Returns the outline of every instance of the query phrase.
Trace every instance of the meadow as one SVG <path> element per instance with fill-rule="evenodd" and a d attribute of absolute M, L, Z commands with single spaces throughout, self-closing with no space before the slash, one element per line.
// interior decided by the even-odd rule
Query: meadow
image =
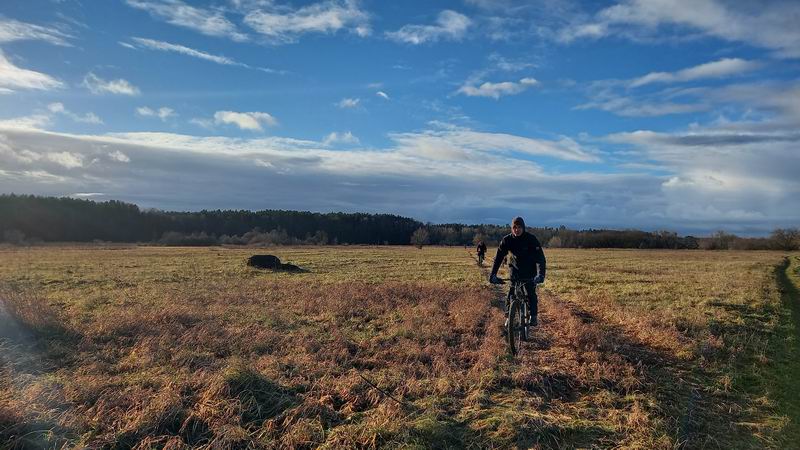
<path fill-rule="evenodd" d="M 501 289 L 486 284 L 486 272 L 465 248 L 362 247 L 182 248 L 123 246 L 45 246 L 28 248 L 0 247 L 0 432 L 1 448 L 790 448 L 800 442 L 800 400 L 796 384 L 800 380 L 799 311 L 800 255 L 776 252 L 601 250 L 548 249 L 548 278 L 540 292 L 540 325 L 517 358 L 509 358 L 502 334 Z M 276 273 L 246 267 L 247 256 L 268 252 L 309 271 L 305 273 Z"/>

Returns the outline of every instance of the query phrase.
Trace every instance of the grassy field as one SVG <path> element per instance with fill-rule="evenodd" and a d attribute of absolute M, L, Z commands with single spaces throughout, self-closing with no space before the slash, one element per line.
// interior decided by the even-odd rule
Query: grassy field
<path fill-rule="evenodd" d="M 548 279 L 540 295 L 540 325 L 517 359 L 508 358 L 502 332 L 501 291 L 485 284 L 486 273 L 464 248 L 354 247 L 309 247 L 264 249 L 121 247 L 0 248 L 0 364 L 0 448 L 516 448 L 798 448 L 800 403 L 795 385 L 800 379 L 798 286 L 800 282 L 800 257 L 773 252 L 548 250 Z M 266 251 L 309 271 L 301 274 L 275 273 L 247 268 L 246 257 Z"/>

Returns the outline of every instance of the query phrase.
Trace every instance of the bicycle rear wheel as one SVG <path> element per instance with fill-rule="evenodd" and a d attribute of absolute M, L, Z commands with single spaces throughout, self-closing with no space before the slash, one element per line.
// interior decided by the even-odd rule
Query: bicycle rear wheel
<path fill-rule="evenodd" d="M 518 354 L 521 341 L 527 339 L 524 321 L 524 312 L 521 303 L 515 299 L 511 303 L 508 314 L 507 335 L 509 350 L 512 355 Z"/>

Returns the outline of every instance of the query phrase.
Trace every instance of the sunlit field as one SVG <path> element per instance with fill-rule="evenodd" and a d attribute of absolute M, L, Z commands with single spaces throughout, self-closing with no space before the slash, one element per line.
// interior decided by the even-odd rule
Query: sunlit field
<path fill-rule="evenodd" d="M 548 250 L 548 276 L 540 296 L 540 325 L 517 358 L 509 358 L 502 333 L 501 290 L 485 283 L 488 271 L 477 266 L 469 248 L 397 247 L 198 248 L 54 247 L 0 248 L 0 356 L 0 448 L 579 448 L 793 448 L 800 442 L 798 396 L 794 385 L 799 379 L 797 287 L 800 279 L 800 257 L 777 252 Z M 297 274 L 247 268 L 247 256 L 267 252 L 309 271 Z"/>

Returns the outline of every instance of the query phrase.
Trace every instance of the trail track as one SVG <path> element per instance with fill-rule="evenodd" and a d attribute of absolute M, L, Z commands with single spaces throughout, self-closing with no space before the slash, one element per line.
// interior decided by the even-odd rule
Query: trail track
<path fill-rule="evenodd" d="M 659 348 L 637 320 L 620 310 L 607 309 L 607 305 L 592 305 L 589 297 L 583 298 L 580 304 L 560 297 L 539 287 L 539 325 L 531 329 L 529 341 L 523 343 L 520 352 L 512 361 L 512 379 L 529 394 L 543 400 L 536 408 L 547 410 L 549 404 L 574 405 L 575 409 L 583 408 L 589 415 L 602 399 L 604 391 L 614 393 L 617 398 L 633 399 L 628 405 L 619 405 L 620 414 L 625 415 L 631 429 L 645 427 L 659 428 L 671 438 L 670 442 L 652 442 L 648 444 L 673 448 L 698 448 L 718 445 L 714 437 L 718 430 L 709 429 L 703 415 L 710 415 L 718 402 L 699 378 L 692 361 L 678 358 L 667 348 Z M 626 442 L 626 435 L 596 427 L 592 429 L 577 429 L 577 433 L 584 435 L 584 445 L 604 447 L 639 446 L 639 442 Z M 506 295 L 507 285 L 492 286 L 497 298 L 496 305 L 502 308 L 502 300 Z M 488 266 L 479 268 L 487 278 L 492 262 L 488 260 Z M 800 303 L 794 317 L 800 319 Z"/>

